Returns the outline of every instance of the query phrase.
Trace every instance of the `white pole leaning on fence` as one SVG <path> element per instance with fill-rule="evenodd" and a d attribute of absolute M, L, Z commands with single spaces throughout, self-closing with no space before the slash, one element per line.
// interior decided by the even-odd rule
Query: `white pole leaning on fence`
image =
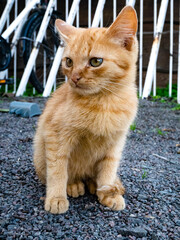
<path fill-rule="evenodd" d="M 142 97 L 142 85 L 143 69 L 143 0 L 140 0 L 140 24 L 139 39 L 139 96 Z"/>
<path fill-rule="evenodd" d="M 106 0 L 99 0 L 98 4 L 97 5 L 95 14 L 93 20 L 91 28 L 92 27 L 98 27 L 99 23 L 101 19 L 103 8 L 104 10 L 104 5 Z"/>
<path fill-rule="evenodd" d="M 156 29 L 156 33 L 155 38 L 153 42 L 151 53 L 146 76 L 145 81 L 142 98 L 147 98 L 150 94 L 152 86 L 153 76 L 155 67 L 157 60 L 159 49 L 161 38 L 162 33 L 166 15 L 168 4 L 168 0 L 162 0 L 159 12 L 158 20 Z"/>
<path fill-rule="evenodd" d="M 136 1 L 137 0 L 128 0 L 130 1 L 126 1 L 126 5 L 132 6 L 134 8 Z"/>
<path fill-rule="evenodd" d="M 157 17 L 157 0 L 154 0 L 154 22 L 153 26 L 154 38 L 155 38 L 156 31 Z M 156 63 L 154 69 L 153 84 L 153 96 L 156 96 L 156 76 L 157 78 L 156 74 L 157 76 L 156 71 Z"/>
<path fill-rule="evenodd" d="M 88 28 L 90 28 L 91 24 L 91 0 L 88 0 Z"/>
<path fill-rule="evenodd" d="M 30 11 L 36 4 L 40 3 L 40 0 L 31 0 L 33 1 L 29 1 L 27 7 L 24 8 L 24 9 L 18 16 L 10 25 L 3 33 L 2 36 L 3 38 L 7 39 L 8 35 L 9 37 L 10 35 L 20 23 L 22 21 L 24 21 L 24 19 Z"/>
<path fill-rule="evenodd" d="M 8 0 L 6 4 L 5 8 L 0 19 L 0 34 L 1 34 L 6 22 L 10 12 L 15 0 Z"/>
<path fill-rule="evenodd" d="M 53 85 L 55 80 L 56 80 L 56 76 L 59 69 L 60 64 L 62 57 L 64 49 L 63 47 L 59 46 L 56 53 L 48 78 L 43 94 L 43 97 L 48 97 L 50 95 L 52 88 Z M 70 12 L 66 22 L 71 25 L 72 25 L 74 20 L 79 6 L 80 0 L 74 0 L 72 4 Z"/>
<path fill-rule="evenodd" d="M 173 69 L 173 25 L 174 13 L 173 15 L 174 7 L 174 0 L 171 0 L 170 3 L 170 43 L 169 58 L 169 97 L 172 97 L 172 85 Z"/>
<path fill-rule="evenodd" d="M 113 21 L 115 21 L 117 14 L 117 0 L 113 0 Z"/>
<path fill-rule="evenodd" d="M 50 0 L 41 24 L 40 28 L 38 32 L 37 37 L 35 41 L 34 47 L 29 58 L 25 69 L 20 83 L 17 91 L 16 96 L 20 96 L 23 95 L 24 92 L 29 78 L 35 63 L 35 61 L 37 57 L 39 49 L 39 44 L 41 44 L 43 39 L 45 35 L 46 30 L 50 20 L 53 9 L 55 3 L 54 0 Z"/>
<path fill-rule="evenodd" d="M 177 79 L 177 101 L 179 105 L 180 103 L 180 10 L 179 13 L 179 42 L 178 46 L 179 44 L 178 49 L 178 73 L 177 76 L 178 74 Z"/>

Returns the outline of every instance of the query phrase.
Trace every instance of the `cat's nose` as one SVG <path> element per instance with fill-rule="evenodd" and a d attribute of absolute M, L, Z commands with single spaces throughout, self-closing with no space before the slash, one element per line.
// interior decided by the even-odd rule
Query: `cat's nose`
<path fill-rule="evenodd" d="M 77 83 L 81 78 L 81 77 L 78 73 L 74 73 L 71 77 L 71 79 L 76 85 Z"/>

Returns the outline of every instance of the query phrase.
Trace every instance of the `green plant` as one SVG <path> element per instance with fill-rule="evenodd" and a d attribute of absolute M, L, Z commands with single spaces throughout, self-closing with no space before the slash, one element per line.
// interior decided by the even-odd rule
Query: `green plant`
<path fill-rule="evenodd" d="M 180 110 L 180 104 L 178 104 L 173 108 L 172 109 L 173 111 L 177 111 Z"/>
<path fill-rule="evenodd" d="M 164 88 L 157 88 L 156 92 L 156 96 L 165 97 L 169 97 L 169 85 L 168 85 Z M 177 84 L 172 84 L 172 98 L 176 98 L 177 96 Z"/>
<path fill-rule="evenodd" d="M 167 100 L 163 98 L 162 99 L 161 97 L 160 102 L 163 103 L 167 102 Z"/>
<path fill-rule="evenodd" d="M 161 129 L 157 128 L 156 127 L 156 132 L 160 135 L 164 135 L 164 133 Z"/>
<path fill-rule="evenodd" d="M 146 172 L 143 168 L 142 180 L 143 179 L 147 178 L 147 170 Z"/>
<path fill-rule="evenodd" d="M 136 124 L 134 122 L 131 126 L 130 124 L 130 129 L 131 131 L 135 131 L 136 127 Z"/>
<path fill-rule="evenodd" d="M 161 96 L 157 95 L 156 96 L 152 96 L 153 100 L 157 100 L 161 99 Z"/>

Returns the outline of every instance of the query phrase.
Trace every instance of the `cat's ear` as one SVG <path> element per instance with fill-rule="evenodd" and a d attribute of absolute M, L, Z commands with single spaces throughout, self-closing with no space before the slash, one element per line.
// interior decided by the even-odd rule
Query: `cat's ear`
<path fill-rule="evenodd" d="M 116 19 L 108 29 L 107 32 L 107 36 L 115 42 L 120 44 L 128 50 L 130 50 L 136 34 L 137 30 L 137 26 L 138 24 L 136 12 L 133 7 L 129 6 L 125 6 L 119 14 Z"/>
<path fill-rule="evenodd" d="M 76 28 L 68 24 L 64 21 L 60 19 L 58 19 L 55 21 L 55 25 L 60 35 L 65 42 L 68 41 L 69 37 L 74 34 L 75 34 L 76 30 Z"/>

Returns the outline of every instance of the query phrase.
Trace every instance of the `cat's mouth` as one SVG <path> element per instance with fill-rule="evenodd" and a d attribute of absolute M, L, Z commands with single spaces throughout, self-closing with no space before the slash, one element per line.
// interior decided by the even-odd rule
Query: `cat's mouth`
<path fill-rule="evenodd" d="M 79 93 L 80 94 L 84 95 L 85 93 L 85 95 L 94 93 L 94 90 L 90 87 L 79 82 L 77 83 L 75 83 L 71 81 L 69 81 L 69 83 L 72 88 L 73 90 L 74 88 L 74 91 Z"/>
<path fill-rule="evenodd" d="M 87 89 L 87 87 L 86 87 L 79 82 L 76 83 L 72 81 L 69 82 L 72 88 L 81 89 Z"/>

